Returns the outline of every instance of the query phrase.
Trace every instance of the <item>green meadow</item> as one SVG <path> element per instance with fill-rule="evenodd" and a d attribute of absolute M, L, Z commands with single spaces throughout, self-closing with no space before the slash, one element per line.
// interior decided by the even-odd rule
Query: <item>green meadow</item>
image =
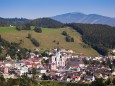
<path fill-rule="evenodd" d="M 35 47 L 27 37 L 29 33 L 30 35 L 31 33 L 31 36 L 40 42 L 40 48 L 43 49 L 49 49 L 58 47 L 68 49 L 74 50 L 77 54 L 82 54 L 90 56 L 95 56 L 99 55 L 96 51 L 86 44 L 83 43 L 85 42 L 83 42 L 80 34 L 71 28 L 67 27 L 63 28 L 42 28 L 42 33 L 37 33 L 32 30 L 24 30 L 18 31 L 14 28 L 16 27 L 0 27 L 0 33 L 1 37 L 10 42 L 20 42 L 18 41 L 22 40 L 22 42 L 21 46 L 25 48 L 34 49 Z M 66 42 L 65 39 L 65 35 L 64 37 L 61 33 L 64 31 L 66 31 L 70 36 L 74 38 L 74 42 Z M 34 28 L 33 26 L 32 28 Z"/>

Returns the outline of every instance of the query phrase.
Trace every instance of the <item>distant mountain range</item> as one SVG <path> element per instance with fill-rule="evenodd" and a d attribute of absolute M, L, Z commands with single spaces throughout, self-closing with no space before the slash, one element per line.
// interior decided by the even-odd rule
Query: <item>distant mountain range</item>
<path fill-rule="evenodd" d="M 45 19 L 47 21 L 51 20 L 50 23 L 51 24 L 51 21 L 53 22 L 54 20 L 57 20 L 55 22 L 57 21 L 58 23 L 61 22 L 61 23 L 87 23 L 87 24 L 105 24 L 106 25 L 114 26 L 115 27 L 115 18 L 107 17 L 106 16 L 98 15 L 97 14 L 88 14 L 88 15 L 87 14 L 79 13 L 78 12 L 73 12 L 73 13 L 66 13 L 66 14 L 56 15 L 57 16 L 49 17 L 49 18 L 38 18 L 38 19 L 33 19 L 34 20 L 26 19 L 26 18 L 2 18 L 0 17 L 0 24 L 1 26 L 4 26 L 4 25 L 16 25 L 16 24 L 25 24 L 25 23 L 31 22 L 31 21 L 35 23 L 36 21 L 37 20 L 37 22 L 39 22 L 40 24 L 41 20 L 45 22 Z M 49 18 L 51 18 L 50 20 Z M 51 19 L 53 19 L 52 21 Z M 58 21 L 60 21 L 58 22 Z M 34 21 L 35 21 L 35 22 Z"/>
<path fill-rule="evenodd" d="M 71 13 L 68 13 L 60 15 L 58 15 L 51 17 L 53 19 L 59 21 L 63 23 L 82 23 L 95 24 L 104 24 L 112 26 L 115 26 L 115 18 L 108 17 L 100 15 L 94 14 L 87 14 L 89 15 L 86 14 L 75 12 Z"/>

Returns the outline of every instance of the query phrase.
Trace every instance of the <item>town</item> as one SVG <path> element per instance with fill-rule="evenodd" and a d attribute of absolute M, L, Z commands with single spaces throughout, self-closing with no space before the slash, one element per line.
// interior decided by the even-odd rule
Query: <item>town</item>
<path fill-rule="evenodd" d="M 26 55 L 28 59 L 18 60 L 12 60 L 9 54 L 6 56 L 6 60 L 0 61 L 0 72 L 3 76 L 5 79 L 12 78 L 14 79 L 22 76 L 26 73 L 29 78 L 33 78 L 33 76 L 34 76 L 36 80 L 52 80 L 62 82 L 73 82 L 78 83 L 76 82 L 86 83 L 90 83 L 94 81 L 95 81 L 96 78 L 101 78 L 105 81 L 109 79 L 112 80 L 115 74 L 115 56 L 105 56 L 91 57 L 83 55 L 76 55 L 74 51 L 73 50 L 69 50 L 56 48 L 54 49 L 48 50 L 43 53 L 45 54 L 38 54 L 31 52 L 26 52 Z M 35 51 L 39 51 L 40 49 L 41 48 L 36 48 Z M 115 49 L 111 52 L 115 53 Z"/>

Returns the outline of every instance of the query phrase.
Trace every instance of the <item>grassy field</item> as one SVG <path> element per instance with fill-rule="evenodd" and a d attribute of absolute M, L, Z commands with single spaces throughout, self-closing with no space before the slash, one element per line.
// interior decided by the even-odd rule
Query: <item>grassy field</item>
<path fill-rule="evenodd" d="M 45 49 L 49 48 L 48 49 L 52 48 L 57 47 L 68 49 L 72 49 L 73 50 L 77 53 L 82 53 L 89 56 L 97 56 L 98 54 L 95 50 L 91 48 L 82 42 L 82 40 L 81 35 L 72 29 L 67 27 L 65 28 L 53 29 L 55 28 L 50 29 L 52 28 L 48 29 L 50 28 L 42 28 L 42 33 L 37 33 L 32 30 L 28 31 L 27 30 L 19 31 L 15 30 L 15 27 L 0 27 L 0 33 L 2 37 L 3 38 L 8 41 L 11 42 L 19 42 L 21 40 L 24 42 L 20 45 L 23 47 L 27 48 L 34 49 L 35 47 L 28 38 L 25 38 L 29 35 L 27 34 L 31 34 L 33 38 L 37 39 L 40 43 L 40 47 L 41 49 Z M 64 37 L 61 33 L 63 32 L 61 31 L 66 31 L 70 36 L 74 38 L 75 42 L 66 42 L 65 39 L 65 35 Z M 57 45 L 56 41 L 57 42 L 59 42 L 59 45 Z M 55 40 L 56 42 L 52 42 Z"/>

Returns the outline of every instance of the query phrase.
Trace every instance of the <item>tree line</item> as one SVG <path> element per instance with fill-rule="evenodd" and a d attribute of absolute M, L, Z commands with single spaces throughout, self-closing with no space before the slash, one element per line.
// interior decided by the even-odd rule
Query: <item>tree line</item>
<path fill-rule="evenodd" d="M 20 31 L 23 30 L 31 30 L 31 25 L 29 24 L 25 24 L 23 25 L 18 25 L 16 26 L 16 30 Z M 41 33 L 42 31 L 41 27 L 37 26 L 35 26 L 33 30 L 38 33 Z"/>
<path fill-rule="evenodd" d="M 6 26 L 15 25 L 13 26 L 17 25 L 21 25 L 26 23 L 30 21 L 29 19 L 21 18 L 0 18 L 0 26 Z"/>
<path fill-rule="evenodd" d="M 109 77 L 109 79 L 105 81 L 101 78 L 96 78 L 96 80 L 91 83 L 87 83 L 77 82 L 78 83 L 65 82 L 51 81 L 49 77 L 44 74 L 42 76 L 43 79 L 39 81 L 40 80 L 36 80 L 33 76 L 33 78 L 28 78 L 26 73 L 25 75 L 24 73 L 24 75 L 20 77 L 15 79 L 11 78 L 10 78 L 6 80 L 1 74 L 0 77 L 0 85 L 3 86 L 106 86 L 113 85 L 111 86 L 115 85 L 115 78 L 111 81 Z"/>

